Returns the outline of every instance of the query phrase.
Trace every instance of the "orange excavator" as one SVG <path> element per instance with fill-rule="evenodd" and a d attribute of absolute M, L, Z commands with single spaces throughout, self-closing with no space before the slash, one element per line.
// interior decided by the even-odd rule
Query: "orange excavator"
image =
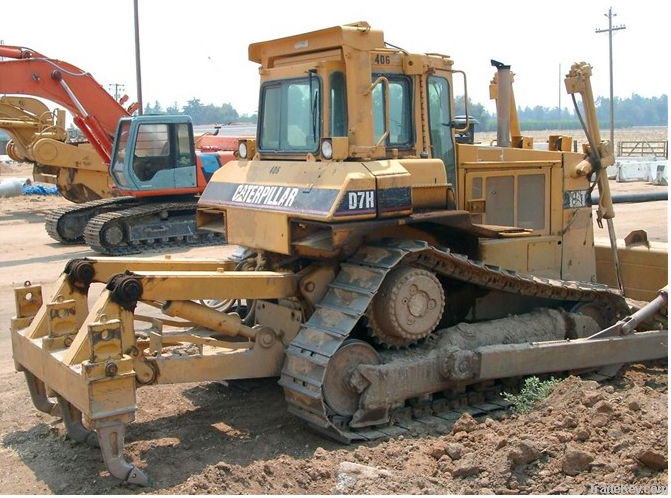
<path fill-rule="evenodd" d="M 46 230 L 53 239 L 63 243 L 85 243 L 98 252 L 109 255 L 138 253 L 147 250 L 182 244 L 201 245 L 221 241 L 221 235 L 198 230 L 195 219 L 197 199 L 214 171 L 233 158 L 239 137 L 229 137 L 210 134 L 194 139 L 190 118 L 186 116 L 163 116 L 159 123 L 156 116 L 136 116 L 140 121 L 133 131 L 145 146 L 135 149 L 133 162 L 116 162 L 107 172 L 119 196 L 85 202 L 52 211 L 46 219 Z M 0 76 L 0 94 L 30 95 L 54 102 L 71 113 L 74 122 L 106 165 L 110 165 L 113 141 L 118 128 L 121 138 L 127 121 L 139 107 L 135 103 L 125 107 L 129 99 L 125 95 L 117 102 L 90 74 L 69 63 L 47 57 L 31 49 L 15 46 L 2 45 L 0 49 Z M 53 139 L 54 155 L 69 145 Z M 197 151 L 188 146 L 196 143 Z"/>

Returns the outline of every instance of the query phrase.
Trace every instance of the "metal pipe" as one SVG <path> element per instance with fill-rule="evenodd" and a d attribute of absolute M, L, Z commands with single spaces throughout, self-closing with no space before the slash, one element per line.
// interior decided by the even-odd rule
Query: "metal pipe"
<path fill-rule="evenodd" d="M 492 65 L 497 68 L 497 75 L 498 97 L 496 101 L 497 113 L 497 146 L 502 147 L 509 147 L 511 143 L 511 126 L 510 122 L 511 112 L 510 108 L 511 102 L 511 77 L 510 66 L 497 61 L 491 60 Z"/>
<path fill-rule="evenodd" d="M 650 318 L 668 304 L 668 286 L 666 286 L 659 290 L 656 298 L 639 310 L 619 321 L 613 325 L 589 337 L 588 339 L 599 339 L 616 336 L 622 336 L 631 334 L 639 324 Z"/>
<path fill-rule="evenodd" d="M 57 81 L 69 97 L 76 108 L 81 115 L 81 117 L 76 116 L 74 121 L 79 127 L 106 163 L 110 163 L 111 145 L 111 141 L 95 118 L 89 114 L 70 87 L 64 80 L 60 71 L 53 71 L 51 77 Z M 87 126 L 82 126 L 83 122 Z"/>
<path fill-rule="evenodd" d="M 652 317 L 668 303 L 668 286 L 666 286 L 659 290 L 656 298 L 648 304 L 625 319 L 625 323 L 622 327 L 622 334 L 624 335 L 632 333 L 639 324 Z"/>
<path fill-rule="evenodd" d="M 565 80 L 567 91 L 572 97 L 576 111 L 576 115 L 581 116 L 575 97 L 575 93 L 581 94 L 585 119 L 583 126 L 590 145 L 590 155 L 597 172 L 597 182 L 600 198 L 597 213 L 597 225 L 602 228 L 602 219 L 606 219 L 612 253 L 619 289 L 624 292 L 622 272 L 617 249 L 616 235 L 612 219 L 615 215 L 606 170 L 607 166 L 613 164 L 613 155 L 606 145 L 601 142 L 598 119 L 591 84 L 592 67 L 585 62 L 572 65 L 571 70 Z"/>
<path fill-rule="evenodd" d="M 0 46 L 0 57 L 3 57 L 15 59 L 22 59 L 30 57 L 30 52 L 18 47 L 6 46 Z"/>
<path fill-rule="evenodd" d="M 134 16 L 135 48 L 136 70 L 136 78 L 138 101 L 137 99 L 138 107 L 138 114 L 143 115 L 143 104 L 142 93 L 141 72 L 140 47 L 139 20 L 139 15 L 138 0 L 134 0 Z"/>
<path fill-rule="evenodd" d="M 656 191 L 654 192 L 647 192 L 627 193 L 612 195 L 611 198 L 612 203 L 626 203 L 647 202 L 668 200 L 668 191 Z M 592 194 L 591 199 L 592 204 L 595 205 L 599 203 L 599 196 L 595 194 Z"/>

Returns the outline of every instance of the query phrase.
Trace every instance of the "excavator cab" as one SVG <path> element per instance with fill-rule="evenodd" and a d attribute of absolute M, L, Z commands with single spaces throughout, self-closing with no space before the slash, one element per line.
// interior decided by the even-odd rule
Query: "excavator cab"
<path fill-rule="evenodd" d="M 183 116 L 140 116 L 121 119 L 118 125 L 115 143 L 113 148 L 111 172 L 115 181 L 121 189 L 140 193 L 144 191 L 155 193 L 163 189 L 167 193 L 194 193 L 197 189 L 197 167 L 193 136 L 193 128 L 190 118 Z"/>

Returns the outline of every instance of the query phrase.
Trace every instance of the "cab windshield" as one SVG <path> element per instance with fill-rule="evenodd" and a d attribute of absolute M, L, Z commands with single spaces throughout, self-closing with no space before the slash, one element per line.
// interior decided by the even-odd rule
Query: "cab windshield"
<path fill-rule="evenodd" d="M 321 84 L 318 76 L 311 74 L 305 78 L 270 82 L 265 84 L 261 90 L 261 106 L 259 120 L 259 128 L 258 147 L 259 151 L 286 153 L 298 152 L 302 153 L 317 152 L 321 133 Z"/>

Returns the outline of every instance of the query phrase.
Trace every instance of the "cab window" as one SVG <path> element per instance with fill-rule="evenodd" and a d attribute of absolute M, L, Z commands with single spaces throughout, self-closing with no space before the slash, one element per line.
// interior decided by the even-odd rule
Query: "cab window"
<path fill-rule="evenodd" d="M 260 151 L 285 152 L 317 152 L 321 130 L 321 87 L 319 77 L 310 73 L 308 77 L 299 79 L 278 81 L 266 83 L 261 90 L 261 105 L 258 147 Z"/>
<path fill-rule="evenodd" d="M 138 178 L 142 181 L 149 181 L 155 176 L 157 172 L 171 167 L 170 156 L 171 152 L 170 148 L 169 131 L 167 124 L 142 124 L 138 129 L 133 165 L 133 169 Z"/>
<path fill-rule="evenodd" d="M 383 83 L 379 83 L 373 90 L 372 96 L 373 100 L 373 113 L 375 140 L 379 141 L 385 131 L 386 115 L 386 104 L 389 100 L 389 134 L 385 141 L 387 147 L 404 148 L 413 146 L 414 137 L 412 123 L 412 94 L 411 81 L 403 76 L 374 74 L 372 78 L 373 83 L 380 76 L 385 76 L 389 82 L 389 87 Z"/>
<path fill-rule="evenodd" d="M 432 157 L 442 159 L 446 169 L 447 178 L 449 182 L 453 187 L 457 191 L 454 142 L 451 125 L 452 121 L 450 102 L 451 102 L 449 81 L 444 77 L 431 76 L 428 80 L 429 114 L 429 122 L 431 143 Z"/>
<path fill-rule="evenodd" d="M 346 87 L 345 75 L 342 72 L 338 71 L 331 74 L 329 81 L 330 91 L 330 135 L 336 137 L 343 137 L 348 135 L 347 130 L 348 126 L 347 117 L 347 110 Z"/>

